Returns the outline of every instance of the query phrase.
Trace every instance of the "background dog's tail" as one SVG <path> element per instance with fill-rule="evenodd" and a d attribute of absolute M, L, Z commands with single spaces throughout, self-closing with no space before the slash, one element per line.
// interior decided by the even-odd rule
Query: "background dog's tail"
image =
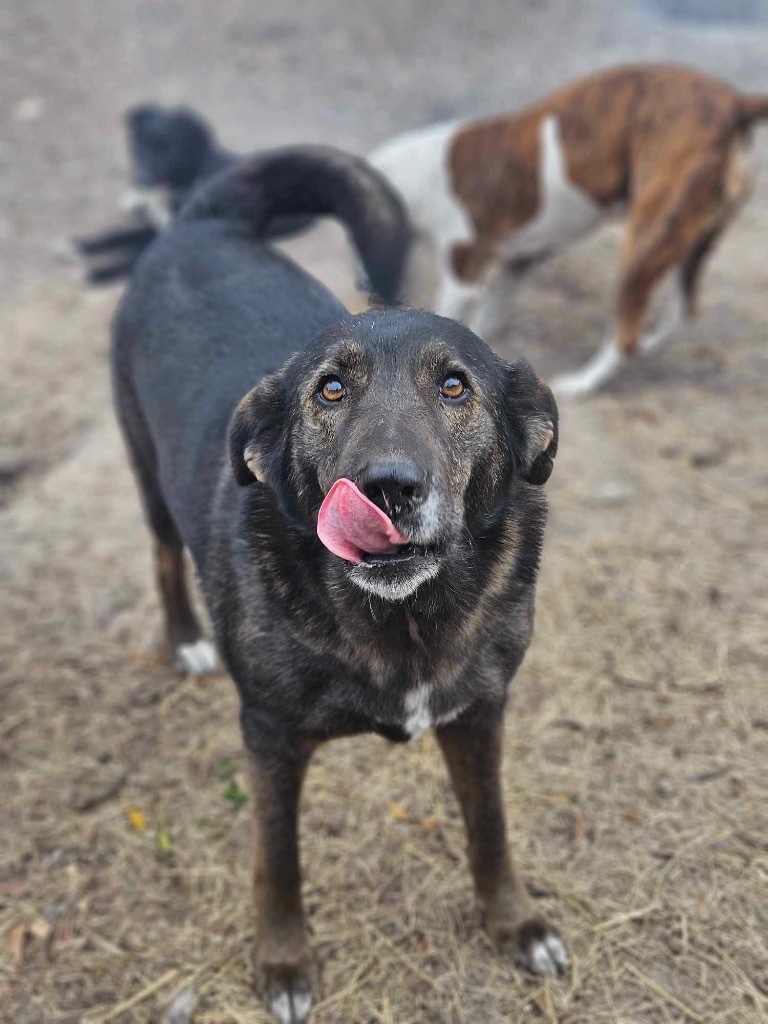
<path fill-rule="evenodd" d="M 768 95 L 752 94 L 743 94 L 738 97 L 737 115 L 739 128 L 744 129 L 749 128 L 756 119 L 768 118 Z"/>
<path fill-rule="evenodd" d="M 194 193 L 179 215 L 182 220 L 211 218 L 237 222 L 248 228 L 258 240 L 267 239 L 272 219 L 288 215 L 333 215 L 347 227 L 364 266 L 371 287 L 378 297 L 389 303 L 397 301 L 408 251 L 409 227 L 403 203 L 383 177 L 362 159 L 329 147 L 300 146 L 275 150 L 246 159 L 217 175 Z"/>

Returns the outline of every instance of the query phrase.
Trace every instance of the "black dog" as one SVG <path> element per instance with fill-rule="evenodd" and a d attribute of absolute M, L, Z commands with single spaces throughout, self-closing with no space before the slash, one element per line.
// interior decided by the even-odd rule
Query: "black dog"
<path fill-rule="evenodd" d="M 76 253 L 92 262 L 85 277 L 92 284 L 106 283 L 127 277 L 141 254 L 178 211 L 196 186 L 239 159 L 237 155 L 220 146 L 211 127 L 196 113 L 185 108 L 167 109 L 148 103 L 130 109 L 124 116 L 135 191 L 129 197 L 131 222 L 73 242 Z M 275 239 L 284 238 L 304 229 L 312 223 L 312 218 L 281 218 L 270 224 L 264 238 Z"/>
<path fill-rule="evenodd" d="M 302 778 L 315 746 L 334 737 L 368 731 L 403 741 L 434 725 L 466 820 L 472 870 L 490 936 L 534 972 L 554 975 L 565 968 L 565 950 L 556 932 L 531 912 L 508 851 L 499 776 L 503 713 L 509 682 L 522 661 L 532 630 L 535 585 L 546 513 L 543 490 L 557 447 L 557 410 L 549 391 L 525 362 L 505 365 L 466 327 L 425 312 L 388 309 L 352 317 L 326 289 L 288 260 L 258 244 L 269 216 L 335 214 L 349 227 L 371 283 L 385 300 L 394 300 L 406 252 L 407 233 L 402 206 L 381 178 L 363 162 L 327 149 L 281 150 L 226 172 L 201 190 L 140 262 L 117 314 L 112 357 L 117 408 L 156 543 L 158 576 L 172 650 L 188 667 L 210 667 L 209 653 L 189 604 L 183 573 L 183 546 L 191 550 L 216 632 L 217 646 L 242 698 L 241 725 L 250 762 L 258 845 L 254 884 L 258 927 L 255 962 L 260 987 L 273 1014 L 282 1022 L 305 1021 L 313 996 L 313 971 L 300 894 L 297 813 Z"/>

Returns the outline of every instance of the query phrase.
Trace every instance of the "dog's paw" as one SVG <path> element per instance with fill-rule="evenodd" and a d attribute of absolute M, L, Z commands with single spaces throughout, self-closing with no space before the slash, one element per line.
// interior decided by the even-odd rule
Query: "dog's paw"
<path fill-rule="evenodd" d="M 517 928 L 515 958 L 522 968 L 535 975 L 549 977 L 556 977 L 564 973 L 568 966 L 568 958 L 564 943 L 557 931 L 540 918 L 534 918 Z"/>
<path fill-rule="evenodd" d="M 580 398 L 599 389 L 616 374 L 625 362 L 626 357 L 616 345 L 610 343 L 603 346 L 587 364 L 577 371 L 555 377 L 551 384 L 552 391 L 556 398 Z"/>
<path fill-rule="evenodd" d="M 177 647 L 175 655 L 175 664 L 177 669 L 184 674 L 201 675 L 206 675 L 218 672 L 219 662 L 216 650 L 213 644 L 209 641 L 202 638 L 192 643 L 182 644 Z"/>
<path fill-rule="evenodd" d="M 302 967 L 271 965 L 260 970 L 263 999 L 267 1009 L 280 1024 L 303 1024 L 308 1018 L 313 1000 L 313 987 L 309 970 Z"/>
<path fill-rule="evenodd" d="M 500 924 L 488 927 L 489 934 L 501 951 L 512 956 L 521 968 L 534 975 L 548 977 L 555 977 L 564 973 L 568 966 L 568 958 L 564 943 L 558 932 L 543 919 L 536 917 L 515 926 Z"/>

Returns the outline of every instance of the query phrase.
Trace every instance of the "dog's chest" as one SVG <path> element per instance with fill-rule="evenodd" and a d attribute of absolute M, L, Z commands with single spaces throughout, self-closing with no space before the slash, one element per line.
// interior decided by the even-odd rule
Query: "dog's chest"
<path fill-rule="evenodd" d="M 447 707 L 436 708 L 435 701 L 434 688 L 428 685 L 419 685 L 406 693 L 403 703 L 403 721 L 402 726 L 409 739 L 414 739 L 418 738 L 431 728 L 444 724 L 458 716 L 464 708 L 463 702 L 458 702 Z"/>
<path fill-rule="evenodd" d="M 402 742 L 420 738 L 428 730 L 442 725 L 458 717 L 467 705 L 466 699 L 451 702 L 441 701 L 439 691 L 430 686 L 420 685 L 407 692 L 401 699 L 398 708 L 384 718 L 372 717 L 370 724 L 373 730 L 391 741 Z"/>
<path fill-rule="evenodd" d="M 392 644 L 404 651 L 404 656 L 396 659 L 379 650 L 376 657 L 368 650 L 367 683 L 363 686 L 371 702 L 368 709 L 377 730 L 398 740 L 416 739 L 430 729 L 443 724 L 457 717 L 472 700 L 471 687 L 461 660 L 454 654 L 449 657 L 436 657 L 434 651 L 429 651 L 421 627 L 408 616 L 407 640 L 401 636 L 401 644 Z"/>

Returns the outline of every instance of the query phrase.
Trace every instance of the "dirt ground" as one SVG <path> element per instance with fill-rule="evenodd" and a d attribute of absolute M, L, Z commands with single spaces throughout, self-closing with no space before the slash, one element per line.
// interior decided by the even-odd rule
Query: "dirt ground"
<path fill-rule="evenodd" d="M 258 1024 L 266 1018 L 250 987 L 248 890 L 249 828 L 233 686 L 226 678 L 178 679 L 154 657 L 160 629 L 146 534 L 110 407 L 107 367 L 108 323 L 120 290 L 86 291 L 54 253 L 54 240 L 107 224 L 126 178 L 119 115 L 130 102 L 146 98 L 196 105 L 218 125 L 224 142 L 240 148 L 292 141 L 328 141 L 362 151 L 391 133 L 432 120 L 511 107 L 600 64 L 647 57 L 692 61 L 753 90 L 768 91 L 767 31 L 684 27 L 611 2 L 406 3 L 271 4 L 193 0 L 6 0 L 0 7 L 0 299 L 0 479 L 5 480 L 0 520 L 0 804 L 0 1020 L 5 1024 L 144 1024 L 163 1021 L 176 995 L 195 994 L 194 1024 Z M 481 933 L 465 864 L 458 810 L 431 737 L 402 748 L 368 736 L 322 749 L 309 776 L 302 820 L 306 899 L 322 977 L 316 1024 L 488 1024 L 517 1021 L 568 1024 L 757 1024 L 768 1019 L 768 463 L 768 260 L 768 127 L 757 138 L 758 191 L 711 263 L 699 321 L 681 330 L 677 343 L 589 401 L 562 409 L 562 448 L 549 489 L 552 510 L 539 592 L 536 638 L 514 688 L 507 725 L 506 794 L 515 851 L 538 903 L 564 929 L 574 968 L 563 981 L 531 981 L 495 954 Z M 545 374 L 577 364 L 599 341 L 607 312 L 619 234 L 610 228 L 538 272 L 509 302 L 506 331 L 494 342 L 506 356 L 525 352 Z M 325 228 L 290 247 L 302 261 L 353 302 L 341 233 Z"/>

